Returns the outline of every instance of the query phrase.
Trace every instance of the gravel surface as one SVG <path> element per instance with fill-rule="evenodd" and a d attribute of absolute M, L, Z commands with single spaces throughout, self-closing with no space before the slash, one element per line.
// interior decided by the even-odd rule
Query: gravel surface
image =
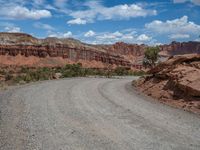
<path fill-rule="evenodd" d="M 0 149 L 3 150 L 152 150 L 200 150 L 200 117 L 196 115 L 177 109 L 161 104 L 146 97 L 140 95 L 135 92 L 131 86 L 131 82 L 134 78 L 127 78 L 116 79 L 94 78 L 76 78 L 53 81 L 49 81 L 13 88 L 9 90 L 0 92 Z"/>

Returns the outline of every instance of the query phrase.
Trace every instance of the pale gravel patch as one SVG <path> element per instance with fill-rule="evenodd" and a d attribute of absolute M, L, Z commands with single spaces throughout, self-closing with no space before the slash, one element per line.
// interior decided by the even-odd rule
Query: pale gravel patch
<path fill-rule="evenodd" d="M 199 116 L 152 101 L 134 91 L 131 85 L 132 80 L 138 78 L 128 77 L 117 77 L 109 79 L 105 78 L 95 78 L 78 78 L 64 79 L 52 81 L 47 81 L 9 88 L 8 90 L 0 92 L 0 150 L 71 150 L 76 149 L 107 150 L 130 150 L 141 150 L 145 149 L 160 150 L 200 150 L 200 118 Z"/>

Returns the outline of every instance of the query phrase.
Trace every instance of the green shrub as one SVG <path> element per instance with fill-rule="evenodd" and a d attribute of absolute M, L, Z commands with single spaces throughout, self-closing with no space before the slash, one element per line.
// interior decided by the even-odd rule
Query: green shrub
<path fill-rule="evenodd" d="M 6 75 L 6 71 L 4 70 L 0 70 L 0 75 Z"/>
<path fill-rule="evenodd" d="M 92 75 L 107 76 L 105 77 L 117 76 L 132 75 L 137 76 L 144 75 L 144 73 L 143 71 L 139 71 L 135 72 L 123 67 L 117 67 L 117 68 L 113 70 L 110 68 L 105 69 L 101 69 L 83 68 L 81 63 L 78 64 L 68 64 L 63 67 L 49 68 L 46 67 L 34 69 L 32 68 L 22 67 L 19 75 L 15 77 L 9 74 L 6 75 L 6 80 L 12 80 L 17 83 L 24 82 L 26 82 L 27 83 L 36 81 L 53 79 L 54 74 L 57 73 L 61 73 L 62 75 L 62 77 L 84 77 L 89 75 L 94 76 Z"/>
<path fill-rule="evenodd" d="M 117 67 L 114 71 L 114 73 L 118 76 L 129 75 L 129 72 L 126 68 L 122 67 Z"/>
<path fill-rule="evenodd" d="M 13 79 L 13 75 L 9 73 L 8 72 L 5 76 L 5 80 L 8 81 L 12 80 Z"/>
<path fill-rule="evenodd" d="M 29 72 L 29 68 L 25 67 L 22 67 L 21 69 L 21 73 L 28 73 Z"/>
<path fill-rule="evenodd" d="M 159 54 L 159 47 L 147 47 L 145 51 L 145 56 L 143 61 L 143 65 L 146 67 L 154 67 L 156 64 L 157 59 L 158 61 L 159 56 L 158 52 Z"/>
<path fill-rule="evenodd" d="M 142 71 L 137 71 L 130 73 L 131 75 L 138 76 L 142 76 L 146 74 L 146 72 Z"/>
<path fill-rule="evenodd" d="M 24 78 L 24 76 L 18 75 L 20 76 L 16 76 L 13 81 L 16 83 L 20 83 L 21 81 L 25 81 Z"/>

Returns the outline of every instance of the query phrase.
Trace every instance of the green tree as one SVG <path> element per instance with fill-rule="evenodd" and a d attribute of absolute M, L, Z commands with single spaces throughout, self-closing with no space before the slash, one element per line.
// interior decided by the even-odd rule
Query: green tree
<path fill-rule="evenodd" d="M 147 47 L 145 51 L 145 57 L 144 55 L 143 65 L 146 67 L 154 67 L 156 63 L 157 59 L 158 61 L 159 54 L 158 56 L 159 48 L 160 47 Z"/>

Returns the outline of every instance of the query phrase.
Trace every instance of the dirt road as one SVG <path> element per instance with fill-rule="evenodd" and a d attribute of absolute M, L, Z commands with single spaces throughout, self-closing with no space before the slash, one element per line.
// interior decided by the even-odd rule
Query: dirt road
<path fill-rule="evenodd" d="M 47 81 L 30 85 L 14 88 L 0 93 L 0 149 L 3 150 L 152 150 L 200 150 L 200 117 L 196 115 L 164 105 L 139 95 L 132 89 L 131 84 L 133 78 L 115 79 L 93 78 L 75 78 L 53 81 Z"/>

